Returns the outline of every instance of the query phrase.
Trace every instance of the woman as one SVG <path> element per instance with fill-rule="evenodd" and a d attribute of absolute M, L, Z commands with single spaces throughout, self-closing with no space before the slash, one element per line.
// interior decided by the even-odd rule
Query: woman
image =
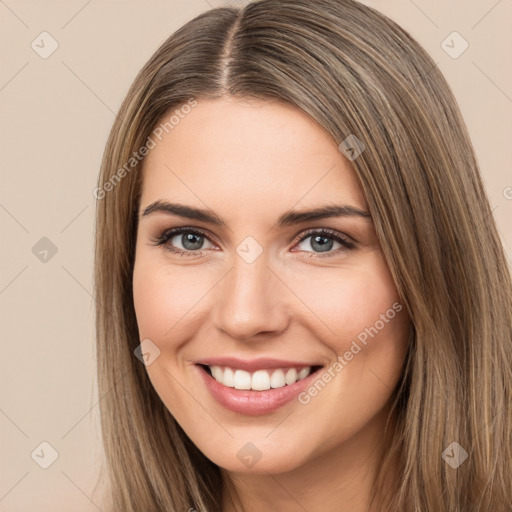
<path fill-rule="evenodd" d="M 261 0 L 242 8 L 215 9 L 196 17 L 171 36 L 140 71 L 123 104 L 108 139 L 97 189 L 96 274 L 98 360 L 100 405 L 112 504 L 114 511 L 241 511 L 270 510 L 482 512 L 512 510 L 511 477 L 512 288 L 510 274 L 462 117 L 446 82 L 428 55 L 406 32 L 377 11 L 349 0 Z"/>

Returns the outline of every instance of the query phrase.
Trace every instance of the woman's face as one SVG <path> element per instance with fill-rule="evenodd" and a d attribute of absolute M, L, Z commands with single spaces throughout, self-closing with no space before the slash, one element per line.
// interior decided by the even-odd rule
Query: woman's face
<path fill-rule="evenodd" d="M 364 195 L 351 167 L 333 139 L 315 122 L 298 109 L 275 101 L 201 100 L 161 135 L 145 160 L 133 282 L 135 310 L 149 378 L 162 401 L 197 447 L 218 466 L 237 472 L 280 472 L 292 470 L 342 449 L 358 455 L 380 437 L 393 390 L 400 379 L 408 342 L 409 324 L 377 240 Z"/>

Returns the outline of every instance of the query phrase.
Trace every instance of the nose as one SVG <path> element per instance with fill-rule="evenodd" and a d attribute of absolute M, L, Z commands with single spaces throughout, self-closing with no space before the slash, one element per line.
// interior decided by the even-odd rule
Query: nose
<path fill-rule="evenodd" d="M 268 266 L 267 260 L 262 253 L 253 263 L 248 263 L 236 255 L 233 267 L 217 285 L 213 317 L 214 325 L 221 331 L 234 339 L 241 341 L 255 341 L 255 338 L 268 339 L 269 336 L 276 336 L 285 330 L 289 322 L 289 309 L 286 305 L 286 301 L 290 294 L 289 290 L 272 270 Z"/>

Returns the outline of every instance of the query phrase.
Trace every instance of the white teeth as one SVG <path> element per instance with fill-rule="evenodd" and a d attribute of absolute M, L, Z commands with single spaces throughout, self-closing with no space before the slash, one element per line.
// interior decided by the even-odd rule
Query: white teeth
<path fill-rule="evenodd" d="M 298 380 L 301 380 L 307 377 L 310 373 L 311 368 L 303 368 L 299 371 L 298 376 Z"/>
<path fill-rule="evenodd" d="M 234 373 L 232 369 L 228 368 L 226 368 L 223 374 L 223 378 L 218 382 L 222 382 L 225 386 L 231 387 L 234 387 Z M 222 371 L 222 370 L 219 366 L 219 370 Z"/>
<path fill-rule="evenodd" d="M 285 381 L 287 385 L 290 385 L 296 382 L 297 380 L 297 371 L 293 368 L 292 368 L 288 370 L 285 377 Z"/>
<path fill-rule="evenodd" d="M 215 380 L 220 381 L 223 379 L 224 372 L 223 371 L 219 366 L 211 366 L 210 369 Z"/>
<path fill-rule="evenodd" d="M 240 390 L 248 390 L 263 391 L 272 388 L 281 388 L 287 385 L 291 385 L 298 381 L 307 377 L 311 372 L 311 367 L 267 370 L 258 370 L 252 373 L 242 370 L 237 370 L 227 367 L 213 366 L 209 366 L 211 372 L 214 379 L 218 382 L 228 387 L 233 387 Z"/>
<path fill-rule="evenodd" d="M 278 369 L 273 372 L 270 378 L 270 384 L 272 388 L 280 388 L 285 386 L 286 382 L 285 383 L 285 378 L 284 371 L 280 369 Z"/>
<path fill-rule="evenodd" d="M 251 389 L 261 391 L 270 389 L 270 377 L 268 372 L 264 370 L 260 370 L 255 372 L 252 376 L 251 385 Z"/>
<path fill-rule="evenodd" d="M 247 390 L 251 389 L 251 374 L 243 370 L 236 370 L 234 376 L 234 385 L 235 389 L 243 390 Z"/>

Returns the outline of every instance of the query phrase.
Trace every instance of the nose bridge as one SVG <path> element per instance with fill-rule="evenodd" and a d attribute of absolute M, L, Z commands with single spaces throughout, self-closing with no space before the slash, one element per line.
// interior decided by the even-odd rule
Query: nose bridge
<path fill-rule="evenodd" d="M 279 331 L 285 328 L 287 324 L 287 316 L 281 302 L 284 290 L 277 291 L 279 281 L 268 266 L 268 261 L 265 254 L 261 254 L 253 260 L 244 257 L 243 253 L 235 255 L 232 269 L 219 284 L 215 305 L 215 311 L 214 320 L 217 327 L 234 338 L 247 339 L 261 332 Z"/>

